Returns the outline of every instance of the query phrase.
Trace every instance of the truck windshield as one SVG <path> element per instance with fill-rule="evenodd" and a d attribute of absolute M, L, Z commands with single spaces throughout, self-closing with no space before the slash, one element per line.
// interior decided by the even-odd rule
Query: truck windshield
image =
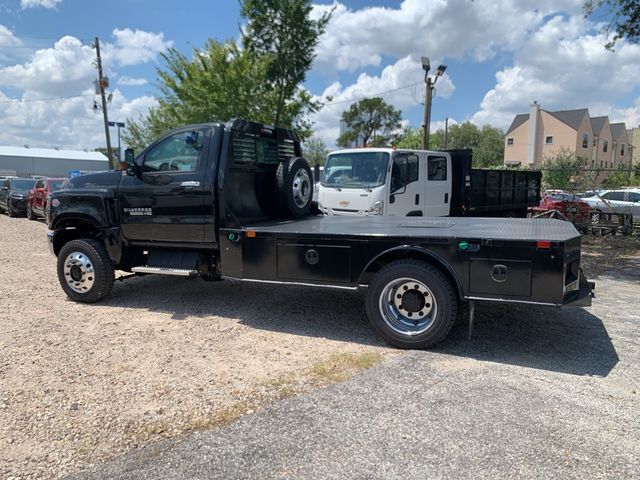
<path fill-rule="evenodd" d="M 321 180 L 322 186 L 337 188 L 370 188 L 379 186 L 385 183 L 389 159 L 389 154 L 385 152 L 350 152 L 329 155 L 326 162 Z"/>

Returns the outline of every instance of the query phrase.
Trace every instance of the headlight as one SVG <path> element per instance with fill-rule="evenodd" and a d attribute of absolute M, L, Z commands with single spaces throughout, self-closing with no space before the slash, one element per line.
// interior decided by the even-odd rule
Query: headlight
<path fill-rule="evenodd" d="M 374 203 L 369 209 L 365 211 L 365 214 L 370 215 L 383 215 L 383 213 L 384 201 L 380 200 Z"/>
<path fill-rule="evenodd" d="M 24 195 L 20 193 L 11 193 L 10 197 L 13 199 L 23 199 L 24 197 Z"/>

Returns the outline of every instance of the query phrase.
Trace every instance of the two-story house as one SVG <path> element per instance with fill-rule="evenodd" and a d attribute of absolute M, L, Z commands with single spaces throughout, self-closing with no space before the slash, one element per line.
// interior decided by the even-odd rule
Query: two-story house
<path fill-rule="evenodd" d="M 535 102 L 530 106 L 530 114 L 520 114 L 515 117 L 505 136 L 504 153 L 504 165 L 517 165 L 540 168 L 546 159 L 551 158 L 561 151 L 568 151 L 587 160 L 594 168 L 612 169 L 621 163 L 628 165 L 630 157 L 627 134 L 623 123 L 610 124 L 607 116 L 591 117 L 587 108 L 551 112 L 540 108 L 539 103 Z"/>

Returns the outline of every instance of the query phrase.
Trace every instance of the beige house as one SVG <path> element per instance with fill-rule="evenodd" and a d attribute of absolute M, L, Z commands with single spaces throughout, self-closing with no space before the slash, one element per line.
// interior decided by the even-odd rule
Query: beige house
<path fill-rule="evenodd" d="M 610 124 L 613 141 L 613 159 L 612 159 L 614 167 L 618 167 L 618 165 L 631 166 L 632 162 L 631 155 L 631 149 L 629 147 L 630 141 L 627 134 L 626 125 L 623 123 Z"/>
<path fill-rule="evenodd" d="M 627 137 L 629 141 L 629 153 L 631 160 L 632 164 L 640 164 L 640 126 L 627 130 Z"/>
<path fill-rule="evenodd" d="M 629 143 L 624 125 L 620 123 L 610 124 L 608 117 L 590 117 L 589 112 L 586 108 L 551 112 L 540 108 L 539 103 L 535 102 L 531 105 L 529 114 L 520 114 L 515 117 L 505 136 L 504 157 L 505 165 L 518 165 L 539 168 L 546 159 L 554 156 L 562 150 L 567 150 L 590 161 L 593 167 L 616 168 L 619 163 L 629 164 Z"/>

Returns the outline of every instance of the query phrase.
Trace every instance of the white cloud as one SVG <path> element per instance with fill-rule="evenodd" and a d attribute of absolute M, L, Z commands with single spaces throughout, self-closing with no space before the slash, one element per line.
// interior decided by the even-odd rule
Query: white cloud
<path fill-rule="evenodd" d="M 587 107 L 592 114 L 604 114 L 617 111 L 612 105 L 619 99 L 635 90 L 640 76 L 640 46 L 621 42 L 617 46 L 615 52 L 609 52 L 602 47 L 607 42 L 603 35 L 591 33 L 590 25 L 579 17 L 568 18 L 556 16 L 532 34 L 514 57 L 514 63 L 496 73 L 496 85 L 484 97 L 479 111 L 473 115 L 472 120 L 477 124 L 489 123 L 506 129 L 516 114 L 526 112 L 530 103 L 535 99 L 547 110 L 582 108 Z M 632 118 L 634 114 L 626 113 L 627 118 Z M 611 117 L 611 122 L 618 119 Z"/>
<path fill-rule="evenodd" d="M 0 68 L 0 125 L 0 144 L 11 145 L 29 144 L 33 146 L 72 148 L 92 148 L 105 145 L 102 116 L 92 108 L 94 96 L 93 82 L 97 76 L 94 49 L 72 36 L 64 36 L 50 48 L 37 50 L 26 62 Z M 144 84 L 145 80 L 118 75 L 118 68 L 151 61 L 172 44 L 160 33 L 116 29 L 113 33 L 114 39 L 113 43 L 106 41 L 102 44 L 104 69 L 107 75 L 120 79 L 120 85 Z M 157 102 L 150 95 L 127 100 L 118 89 L 110 88 L 114 99 L 108 107 L 110 119 L 122 122 L 128 118 L 137 118 Z M 20 89 L 22 93 L 19 99 L 10 98 L 1 90 L 3 86 Z M 4 30 L 0 29 L 0 40 L 3 34 Z"/>
<path fill-rule="evenodd" d="M 33 147 L 55 147 L 75 149 L 91 149 L 105 145 L 103 117 L 100 111 L 93 111 L 93 89 L 86 89 L 81 97 L 46 101 L 22 101 L 9 98 L 0 92 L 0 123 L 3 127 L 0 131 L 0 145 L 19 145 L 27 144 Z M 135 119 L 156 104 L 156 99 L 147 95 L 130 100 L 124 97 L 119 90 L 115 90 L 112 101 L 108 106 L 109 118 L 116 121 L 123 121 L 129 118 Z M 116 144 L 115 130 L 112 134 L 112 144 Z"/>
<path fill-rule="evenodd" d="M 138 30 L 134 30 L 128 29 L 114 29 L 112 34 L 115 39 L 115 44 L 106 44 L 104 50 L 105 59 L 109 59 L 115 63 L 124 66 L 134 65 L 151 61 L 156 59 L 160 53 L 165 51 L 173 45 L 173 41 L 165 41 L 163 33 L 155 33 Z"/>
<path fill-rule="evenodd" d="M 4 25 L 0 25 L 0 48 L 5 47 L 18 46 L 22 45 L 22 41 L 14 35 L 12 31 Z"/>
<path fill-rule="evenodd" d="M 529 2 L 509 0 L 474 1 L 466 0 L 404 0 L 398 8 L 374 7 L 352 10 L 341 3 L 314 6 L 314 15 L 318 16 L 335 6 L 332 18 L 319 44 L 316 63 L 319 68 L 353 71 L 366 66 L 379 66 L 385 55 L 400 59 L 410 54 L 417 58 L 424 55 L 434 58 L 460 58 L 470 56 L 479 62 L 493 57 L 500 50 L 513 51 L 527 38 L 529 30 L 540 24 L 548 14 L 560 11 L 579 14 L 584 0 L 542 0 L 537 2 L 534 9 Z"/>
<path fill-rule="evenodd" d="M 134 78 L 127 76 L 121 76 L 117 81 L 118 85 L 129 86 L 140 86 L 148 84 L 148 80 L 144 78 Z"/>
<path fill-rule="evenodd" d="M 39 7 L 43 7 L 49 9 L 55 9 L 62 0 L 21 0 L 20 4 L 22 9 L 25 9 Z"/>
<path fill-rule="evenodd" d="M 331 101 L 326 103 L 324 108 L 311 119 L 315 122 L 314 129 L 317 135 L 324 139 L 327 144 L 332 145 L 339 135 L 339 121 L 341 114 L 360 99 L 379 96 L 399 110 L 411 108 L 424 101 L 424 73 L 418 59 L 408 56 L 384 68 L 379 76 L 372 76 L 364 73 L 359 76 L 354 84 L 344 87 L 338 82 L 333 82 L 317 99 L 325 99 L 330 96 Z M 436 98 L 448 98 L 456 88 L 446 73 L 436 84 Z"/>

